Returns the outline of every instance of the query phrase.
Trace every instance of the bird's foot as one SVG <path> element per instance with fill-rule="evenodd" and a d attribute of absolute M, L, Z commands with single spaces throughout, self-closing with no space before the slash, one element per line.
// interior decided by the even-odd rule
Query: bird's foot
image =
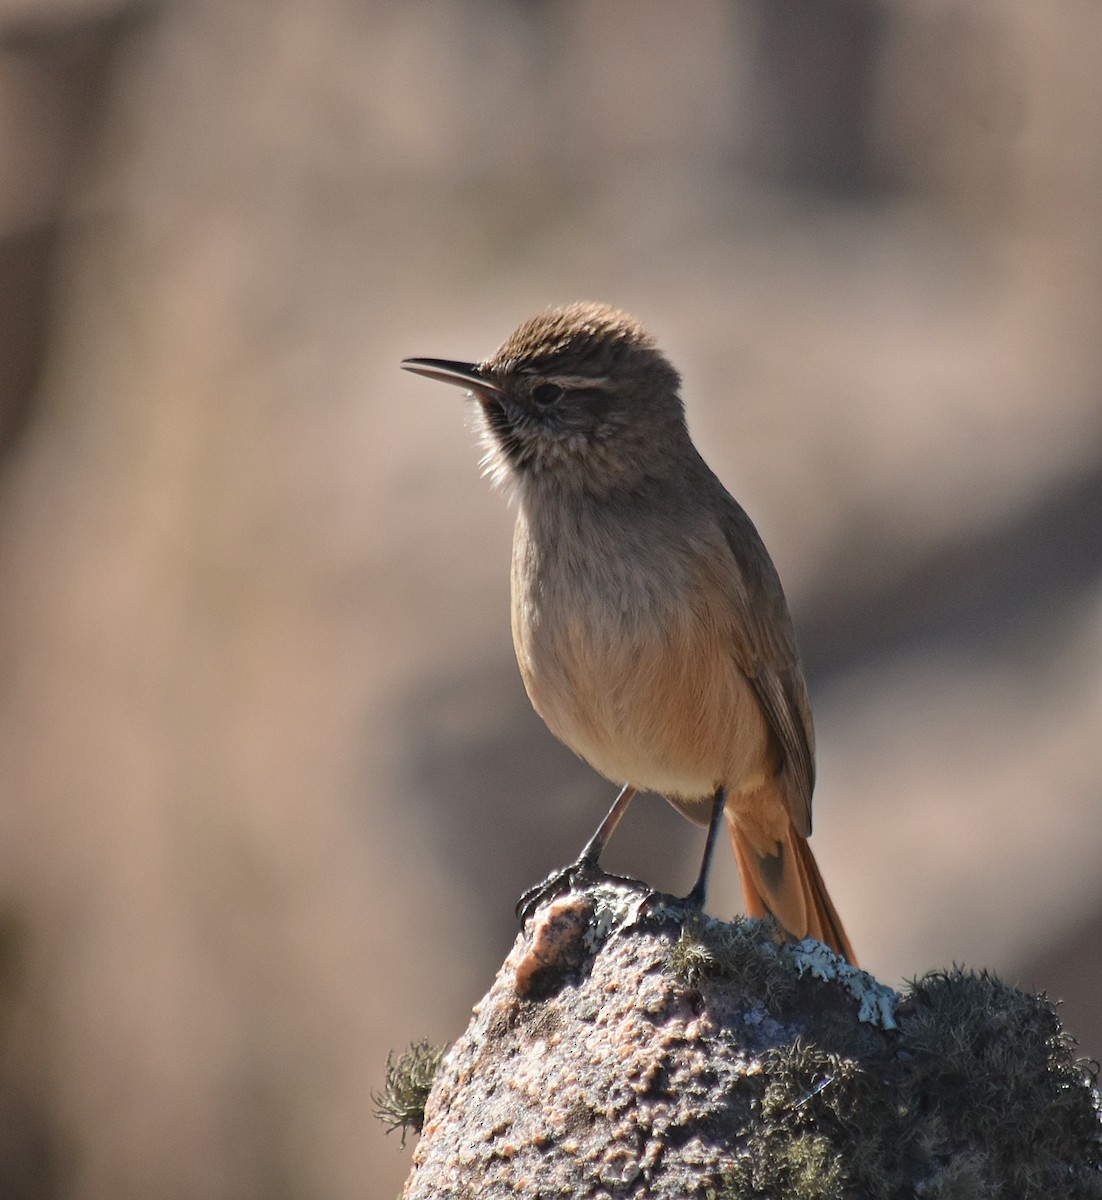
<path fill-rule="evenodd" d="M 522 925 L 526 924 L 541 905 L 558 896 L 594 884 L 606 882 L 639 889 L 650 890 L 640 881 L 629 877 L 616 875 L 603 870 L 597 862 L 583 856 L 574 862 L 551 873 L 546 879 L 524 892 L 516 903 L 515 912 Z"/>
<path fill-rule="evenodd" d="M 702 913 L 706 896 L 706 887 L 702 881 L 698 881 L 696 885 L 685 895 L 682 901 L 686 909 L 692 909 Z"/>

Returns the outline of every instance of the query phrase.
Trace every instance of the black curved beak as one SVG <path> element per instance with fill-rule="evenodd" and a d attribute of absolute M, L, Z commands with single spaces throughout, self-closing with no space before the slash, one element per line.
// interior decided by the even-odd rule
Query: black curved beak
<path fill-rule="evenodd" d="M 427 378 L 459 386 L 473 392 L 481 399 L 495 401 L 502 401 L 506 395 L 499 386 L 483 377 L 478 364 L 431 358 L 408 358 L 401 361 L 402 368 Z"/>

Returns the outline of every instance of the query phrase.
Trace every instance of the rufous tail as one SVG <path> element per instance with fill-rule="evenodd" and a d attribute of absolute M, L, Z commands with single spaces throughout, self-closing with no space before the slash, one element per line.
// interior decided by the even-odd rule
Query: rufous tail
<path fill-rule="evenodd" d="M 772 916 L 794 941 L 810 937 L 825 943 L 855 967 L 857 962 L 854 952 L 826 888 L 808 842 L 789 823 L 785 839 L 779 843 L 775 854 L 760 854 L 733 821 L 729 820 L 728 826 L 741 880 L 748 915 L 756 917 Z"/>

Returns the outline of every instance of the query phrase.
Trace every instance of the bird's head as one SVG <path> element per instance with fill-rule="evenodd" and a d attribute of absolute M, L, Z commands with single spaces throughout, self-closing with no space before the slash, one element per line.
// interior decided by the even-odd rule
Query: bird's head
<path fill-rule="evenodd" d="M 466 388 L 479 402 L 487 443 L 486 467 L 497 480 L 518 482 L 550 480 L 560 485 L 599 493 L 636 486 L 642 479 L 656 478 L 676 467 L 677 453 L 688 443 L 677 373 L 636 320 L 627 314 L 597 303 L 577 303 L 543 312 L 523 323 L 492 356 L 478 364 L 436 359 L 406 359 L 402 364 L 407 370 Z"/>

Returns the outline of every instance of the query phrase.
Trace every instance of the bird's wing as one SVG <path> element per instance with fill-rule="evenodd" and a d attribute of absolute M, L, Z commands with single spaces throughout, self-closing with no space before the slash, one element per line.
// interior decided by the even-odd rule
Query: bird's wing
<path fill-rule="evenodd" d="M 759 534 L 747 514 L 727 492 L 723 489 L 716 510 L 722 533 L 735 560 L 745 601 L 741 612 L 743 636 L 735 640 L 735 662 L 751 684 L 783 752 L 789 812 L 796 829 L 805 837 L 811 833 L 811 801 L 815 778 L 814 737 L 810 703 L 798 653 L 792 622 L 779 577 Z"/>

